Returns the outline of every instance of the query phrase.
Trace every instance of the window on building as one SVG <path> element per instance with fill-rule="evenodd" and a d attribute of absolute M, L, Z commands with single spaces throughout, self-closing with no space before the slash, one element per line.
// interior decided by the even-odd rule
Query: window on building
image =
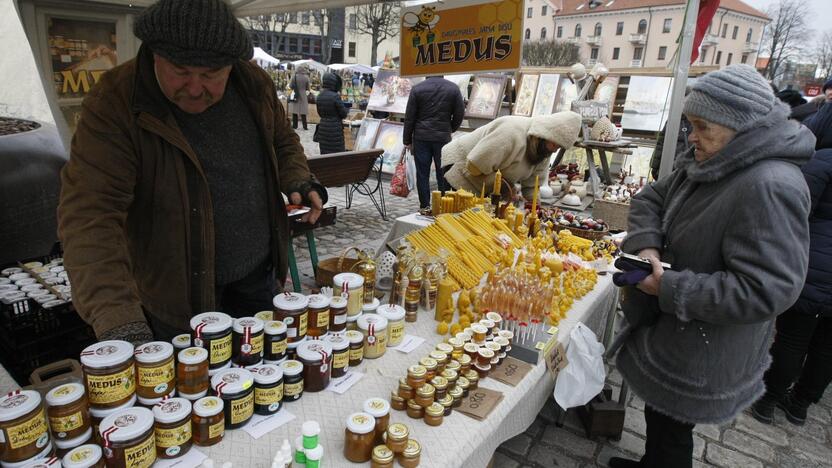
<path fill-rule="evenodd" d="M 541 29 L 540 34 L 540 39 L 546 39 L 547 34 L 547 30 L 545 27 Z"/>
<path fill-rule="evenodd" d="M 624 23 L 622 22 L 618 22 L 616 25 L 616 35 L 619 36 L 623 34 Z"/>
<path fill-rule="evenodd" d="M 728 26 L 727 22 L 726 24 L 723 24 L 721 35 L 722 38 L 726 38 L 727 34 Z"/>
<path fill-rule="evenodd" d="M 749 28 L 747 32 L 746 38 L 746 42 L 749 42 L 749 44 L 752 40 L 753 28 Z"/>
<path fill-rule="evenodd" d="M 634 49 L 633 60 L 641 60 L 643 55 L 643 47 L 637 47 Z"/>
<path fill-rule="evenodd" d="M 541 8 L 541 14 L 542 16 L 546 16 L 548 12 L 548 7 L 547 5 L 543 5 Z"/>
<path fill-rule="evenodd" d="M 590 59 L 595 60 L 599 59 L 598 58 L 599 52 L 599 48 L 595 47 L 592 47 L 590 53 Z"/>
<path fill-rule="evenodd" d="M 702 49 L 700 56 L 700 63 L 705 63 L 707 53 L 707 49 Z"/>
<path fill-rule="evenodd" d="M 575 27 L 575 37 L 581 37 L 582 28 L 580 24 L 577 24 Z"/>
<path fill-rule="evenodd" d="M 658 52 L 658 60 L 665 60 L 666 58 L 667 47 L 665 46 L 660 46 Z"/>
<path fill-rule="evenodd" d="M 311 43 L 309 38 L 302 38 L 301 43 L 301 52 L 304 53 L 310 53 L 311 49 Z"/>
<path fill-rule="evenodd" d="M 321 41 L 322 40 L 318 39 L 312 41 L 312 47 L 313 45 L 312 53 L 316 55 L 320 55 L 321 53 Z"/>
<path fill-rule="evenodd" d="M 672 18 L 665 18 L 663 24 L 663 33 L 669 33 L 671 32 L 672 22 Z"/>
<path fill-rule="evenodd" d="M 734 53 L 729 53 L 727 57 L 726 63 L 726 67 L 727 66 L 731 65 L 733 54 Z"/>
<path fill-rule="evenodd" d="M 619 58 L 620 52 L 620 48 L 618 47 L 616 47 L 613 49 L 612 60 L 618 60 Z"/>
<path fill-rule="evenodd" d="M 323 13 L 319 12 L 312 12 L 311 16 L 316 26 L 320 26 L 323 20 Z"/>
<path fill-rule="evenodd" d="M 348 45 L 348 56 L 354 58 L 356 55 L 356 42 L 349 42 Z"/>
<path fill-rule="evenodd" d="M 296 53 L 299 51 L 298 48 L 298 38 L 294 37 L 290 37 L 292 38 L 289 38 L 288 51 L 290 53 Z"/>
<path fill-rule="evenodd" d="M 715 60 L 715 64 L 719 65 L 721 60 L 722 53 L 721 51 L 717 51 L 716 57 Z"/>
<path fill-rule="evenodd" d="M 741 62 L 742 64 L 746 64 L 749 56 L 749 54 L 745 53 L 741 55 Z"/>
<path fill-rule="evenodd" d="M 284 22 L 286 19 L 286 14 L 284 13 L 280 13 L 276 14 L 276 21 L 280 23 Z"/>
<path fill-rule="evenodd" d="M 599 22 L 595 24 L 594 31 L 594 35 L 597 36 L 601 36 L 602 32 L 602 24 Z"/>
<path fill-rule="evenodd" d="M 298 21 L 298 16 L 297 12 L 291 12 L 293 13 L 289 13 L 288 20 L 289 23 L 297 23 Z"/>
<path fill-rule="evenodd" d="M 557 26 L 556 33 L 556 37 L 561 39 L 563 30 L 562 26 Z"/>
<path fill-rule="evenodd" d="M 352 13 L 350 14 L 349 15 L 349 28 L 353 30 L 357 28 L 357 15 L 353 13 Z"/>
<path fill-rule="evenodd" d="M 533 14 L 533 8 L 531 7 L 530 6 L 527 10 L 527 18 L 532 18 Z"/>
<path fill-rule="evenodd" d="M 531 30 L 527 28 L 525 31 L 525 36 L 524 36 L 526 40 L 529 40 L 530 38 Z"/>
<path fill-rule="evenodd" d="M 739 26 L 734 26 L 733 28 L 732 35 L 732 39 L 737 39 L 739 31 Z"/>
<path fill-rule="evenodd" d="M 301 14 L 301 24 L 304 25 L 309 25 L 310 23 L 310 12 L 304 12 L 302 13 Z"/>
<path fill-rule="evenodd" d="M 640 34 L 645 34 L 647 29 L 647 21 L 643 19 L 639 21 L 638 26 L 637 33 Z"/>

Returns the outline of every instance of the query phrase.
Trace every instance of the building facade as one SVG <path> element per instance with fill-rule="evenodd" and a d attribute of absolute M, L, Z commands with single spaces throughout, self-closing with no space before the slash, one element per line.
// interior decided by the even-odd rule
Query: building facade
<path fill-rule="evenodd" d="M 591 65 L 600 61 L 610 68 L 632 68 L 665 67 L 672 63 L 684 20 L 685 0 L 563 0 L 563 7 L 554 14 L 554 39 L 571 42 L 579 45 L 584 63 Z M 753 65 L 756 61 L 764 28 L 770 21 L 766 15 L 739 0 L 723 0 L 700 47 L 700 55 L 695 65 L 724 67 L 735 63 L 747 63 Z"/>

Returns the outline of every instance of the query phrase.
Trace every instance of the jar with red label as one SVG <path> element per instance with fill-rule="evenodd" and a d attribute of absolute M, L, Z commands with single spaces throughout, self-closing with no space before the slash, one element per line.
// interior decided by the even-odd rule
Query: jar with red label
<path fill-rule="evenodd" d="M 261 361 L 263 356 L 264 338 L 264 323 L 259 319 L 252 317 L 245 317 L 234 320 L 232 344 L 232 361 L 235 365 L 243 367 L 254 365 Z"/>
<path fill-rule="evenodd" d="M 298 346 L 298 356 L 300 361 L 304 366 L 303 374 L 304 386 L 304 390 L 308 392 L 318 392 L 326 389 L 330 382 L 332 369 L 332 348 L 330 344 L 320 340 L 309 340 Z"/>
<path fill-rule="evenodd" d="M 286 325 L 289 344 L 301 341 L 306 337 L 308 324 L 308 298 L 300 293 L 288 292 L 284 292 L 273 297 L 273 304 L 275 307 L 275 318 L 281 321 Z"/>
<path fill-rule="evenodd" d="M 387 344 L 387 330 L 388 322 L 386 318 L 376 314 L 364 314 L 358 320 L 358 328 L 365 335 L 364 346 L 364 358 L 369 359 L 375 359 L 381 357 L 386 352 Z"/>
<path fill-rule="evenodd" d="M 330 303 L 330 316 L 329 331 L 334 332 L 341 332 L 347 329 L 347 308 L 348 302 L 346 298 L 339 295 L 331 298 Z"/>
<path fill-rule="evenodd" d="M 192 331 L 192 346 L 205 348 L 209 353 L 209 372 L 215 373 L 217 370 L 229 367 L 232 356 L 232 335 L 233 321 L 231 317 L 221 312 L 207 312 L 196 315 L 191 319 L 190 324 Z"/>
<path fill-rule="evenodd" d="M 211 384 L 215 394 L 224 401 L 225 425 L 226 429 L 235 429 L 243 426 L 253 417 L 254 407 L 254 381 L 252 373 L 245 369 L 228 369 L 219 372 L 212 377 Z"/>
<path fill-rule="evenodd" d="M 329 329 L 330 317 L 330 298 L 322 294 L 313 294 L 308 296 L 308 318 L 307 337 L 315 338 L 326 335 Z"/>

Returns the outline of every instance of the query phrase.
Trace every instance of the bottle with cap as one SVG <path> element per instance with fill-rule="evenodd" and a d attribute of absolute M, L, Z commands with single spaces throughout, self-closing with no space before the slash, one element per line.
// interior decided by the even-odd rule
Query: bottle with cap
<path fill-rule="evenodd" d="M 303 446 L 303 440 L 302 436 L 297 436 L 295 443 L 295 454 L 294 459 L 295 463 L 305 467 L 306 459 L 305 450 Z"/>
<path fill-rule="evenodd" d="M 323 448 L 320 444 L 314 448 L 306 450 L 306 468 L 320 468 L 323 456 Z"/>
<path fill-rule="evenodd" d="M 319 435 L 321 431 L 319 423 L 315 421 L 307 421 L 302 424 L 303 446 L 304 449 L 311 449 L 319 445 Z"/>

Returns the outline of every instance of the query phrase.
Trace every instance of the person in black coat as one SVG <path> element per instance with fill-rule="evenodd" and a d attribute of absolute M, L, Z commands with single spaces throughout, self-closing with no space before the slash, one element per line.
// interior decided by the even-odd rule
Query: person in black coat
<path fill-rule="evenodd" d="M 832 105 L 827 104 L 814 116 L 809 127 L 817 137 L 817 151 L 812 158 L 802 169 L 811 194 L 810 229 L 810 260 L 805 284 L 797 302 L 777 318 L 775 341 L 771 349 L 772 364 L 765 375 L 766 393 L 752 408 L 752 415 L 761 422 L 772 424 L 775 407 L 781 408 L 789 421 L 797 425 L 804 425 L 808 407 L 821 399 L 832 378 Z"/>
<path fill-rule="evenodd" d="M 320 118 L 320 122 L 316 129 L 316 140 L 319 144 L 321 154 L 333 153 L 346 151 L 342 124 L 342 120 L 347 116 L 348 111 L 340 99 L 340 79 L 337 75 L 328 72 L 323 75 L 322 82 L 322 89 L 317 98 L 317 108 Z"/>
<path fill-rule="evenodd" d="M 446 191 L 449 187 L 443 176 L 441 161 L 442 146 L 451 141 L 451 136 L 461 125 L 465 110 L 464 102 L 458 86 L 440 76 L 433 76 L 419 83 L 412 88 L 406 109 L 404 124 L 403 142 L 413 154 L 417 171 L 417 189 L 421 212 L 427 212 L 430 208 L 430 173 L 431 163 L 435 165 L 436 178 L 439 190 Z"/>

